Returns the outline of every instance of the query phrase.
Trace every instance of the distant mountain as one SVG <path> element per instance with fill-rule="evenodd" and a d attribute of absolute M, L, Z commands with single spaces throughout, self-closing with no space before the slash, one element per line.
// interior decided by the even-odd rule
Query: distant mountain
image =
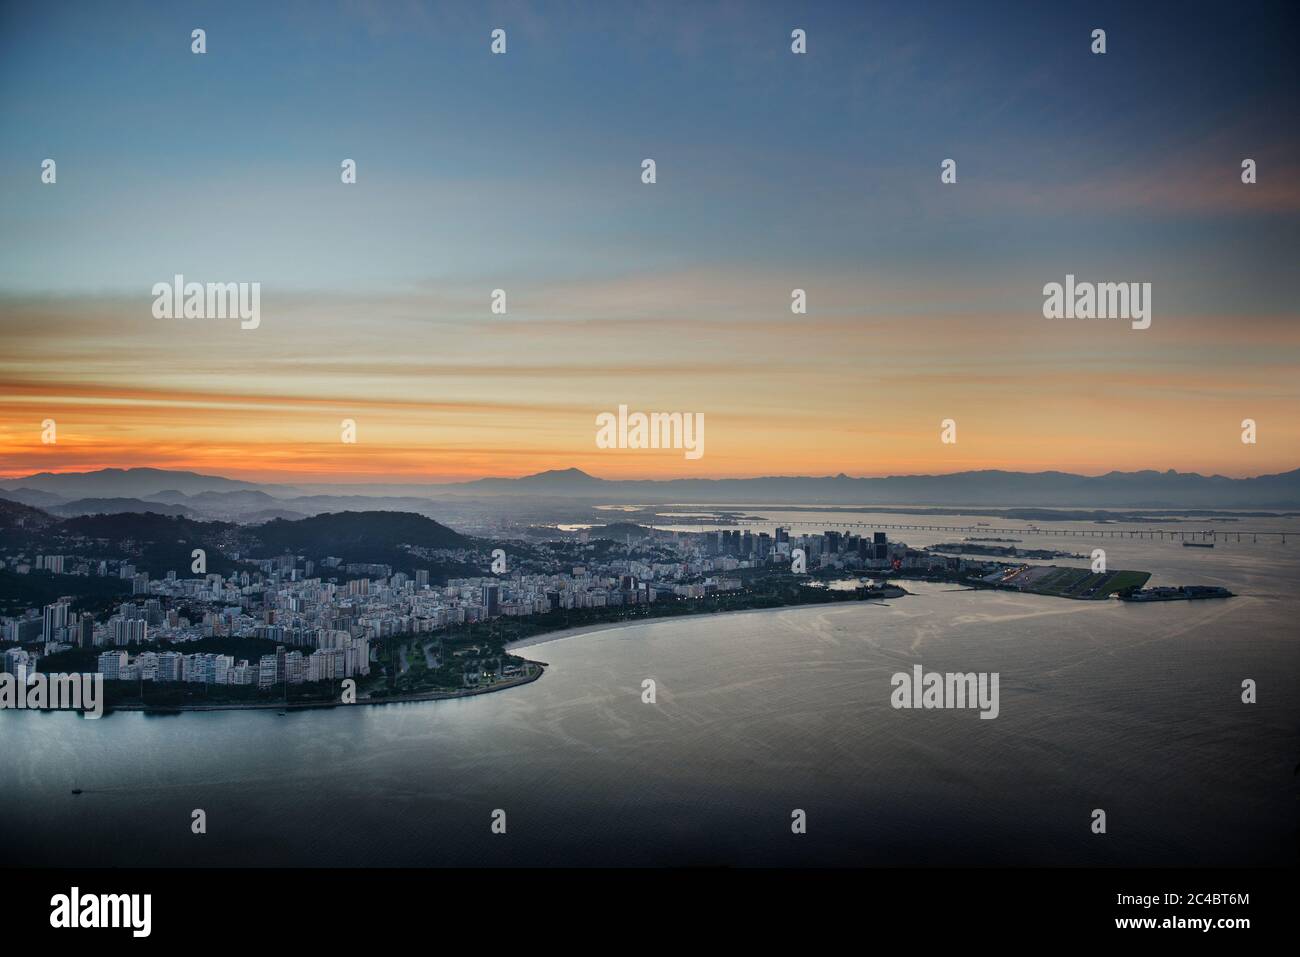
<path fill-rule="evenodd" d="M 521 485 L 540 488 L 564 487 L 569 488 L 598 488 L 608 484 L 608 480 L 597 478 L 576 468 L 570 468 L 562 470 L 551 470 L 522 477 L 516 481 Z"/>
<path fill-rule="evenodd" d="M 191 497 L 180 491 L 173 489 L 169 489 L 142 497 L 147 501 L 154 502 L 164 502 L 174 504 L 179 504 L 186 501 Z"/>
<path fill-rule="evenodd" d="M 536 493 L 569 495 L 600 490 L 621 483 L 595 477 L 577 468 L 550 470 L 515 478 L 487 478 L 438 486 L 447 490 L 461 490 L 492 493 L 505 493 L 520 494 L 531 491 Z"/>
<path fill-rule="evenodd" d="M 80 473 L 40 473 L 16 480 L 0 481 L 0 489 L 28 488 L 57 494 L 67 498 L 119 497 L 142 498 L 166 491 L 177 491 L 191 495 L 207 491 L 229 491 L 239 489 L 252 489 L 258 487 L 251 483 L 185 471 L 174 471 L 151 468 L 110 469 Z"/>
<path fill-rule="evenodd" d="M 282 508 L 282 500 L 258 489 L 240 489 L 229 491 L 205 491 L 191 495 L 175 490 L 166 490 L 144 498 L 151 511 L 165 511 L 169 514 L 183 514 L 218 520 L 232 520 L 244 523 L 261 523 L 276 518 L 299 519 L 319 510 L 313 509 L 301 510 Z M 158 502 L 168 506 L 160 508 Z"/>
<path fill-rule="evenodd" d="M 33 488 L 22 487 L 18 488 L 0 491 L 0 499 L 19 502 L 23 504 L 43 509 L 66 502 L 68 500 L 63 496 Z"/>
<path fill-rule="evenodd" d="M 61 516 L 70 516 L 100 514 L 139 513 L 151 513 L 164 515 L 193 517 L 197 515 L 195 510 L 182 505 L 169 504 L 144 500 L 136 498 L 90 498 L 76 500 L 47 507 L 46 510 L 53 514 Z"/>
<path fill-rule="evenodd" d="M 1112 472 L 1093 477 L 1055 471 L 1029 473 L 998 470 L 971 471 L 947 474 L 856 478 L 848 476 L 775 476 L 733 479 L 608 480 L 571 468 L 512 478 L 491 478 L 443 484 L 260 485 L 193 473 L 150 469 L 109 470 L 61 475 L 46 473 L 0 483 L 0 494 L 21 501 L 36 493 L 71 498 L 138 498 L 185 506 L 210 517 L 248 521 L 247 515 L 277 508 L 309 514 L 362 508 L 430 513 L 435 501 L 479 499 L 486 504 L 498 496 L 599 504 L 646 504 L 679 503 L 755 505 L 916 505 L 990 507 L 1169 508 L 1251 508 L 1300 509 L 1300 470 L 1241 479 L 1168 471 Z M 49 502 L 37 507 L 54 507 L 61 502 Z"/>
<path fill-rule="evenodd" d="M 198 507 L 229 507 L 233 506 L 246 507 L 270 507 L 278 504 L 281 500 L 256 488 L 228 491 L 205 491 L 190 496 L 185 503 Z"/>
<path fill-rule="evenodd" d="M 1276 475 L 1239 479 L 1169 471 L 1111 472 L 1097 477 L 1054 471 L 1031 473 L 991 470 L 934 475 L 893 476 L 878 478 L 787 476 L 734 479 L 603 480 L 574 469 L 510 479 L 491 479 L 440 487 L 447 491 L 582 498 L 615 504 L 696 503 L 730 504 L 899 505 L 1185 508 L 1300 508 L 1300 469 Z"/>

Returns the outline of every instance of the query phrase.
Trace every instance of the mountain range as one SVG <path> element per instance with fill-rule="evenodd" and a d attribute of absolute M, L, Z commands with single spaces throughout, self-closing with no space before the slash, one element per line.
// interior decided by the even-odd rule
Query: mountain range
<path fill-rule="evenodd" d="M 577 469 L 552 470 L 518 478 L 491 478 L 445 484 L 293 485 L 248 482 L 191 472 L 135 467 L 76 473 L 42 473 L 0 482 L 0 497 L 66 516 L 107 512 L 145 511 L 242 522 L 290 519 L 329 512 L 384 509 L 428 514 L 433 503 L 459 500 L 540 499 L 598 504 L 877 505 L 1219 509 L 1300 508 L 1300 470 L 1242 479 L 1167 471 L 1112 472 L 1093 477 L 1057 471 L 1029 473 L 995 470 L 968 471 L 948 474 L 876 477 L 824 476 L 780 476 L 728 479 L 616 480 L 599 478 Z"/>
<path fill-rule="evenodd" d="M 205 549 L 207 570 L 227 574 L 238 567 L 231 556 L 237 554 L 243 559 L 267 559 L 286 554 L 301 554 L 317 559 L 332 555 L 346 562 L 381 563 L 400 568 L 439 567 L 439 563 L 422 558 L 411 550 L 455 550 L 473 548 L 477 542 L 432 519 L 410 513 L 375 511 L 324 514 L 292 521 L 277 519 L 258 525 L 199 520 L 154 512 L 100 513 L 60 519 L 33 507 L 0 499 L 0 540 L 18 550 L 33 553 L 82 553 L 90 542 L 112 554 L 131 555 L 141 570 L 161 576 L 167 572 L 190 569 L 193 548 Z"/>

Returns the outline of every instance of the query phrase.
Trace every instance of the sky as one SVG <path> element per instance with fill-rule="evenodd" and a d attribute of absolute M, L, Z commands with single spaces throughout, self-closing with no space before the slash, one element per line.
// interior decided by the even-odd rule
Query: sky
<path fill-rule="evenodd" d="M 605 478 L 938 473 L 980 468 L 1098 472 L 1151 468 L 1252 476 L 1300 467 L 1300 317 L 1295 288 L 1300 211 L 1294 5 L 1178 3 L 395 3 L 0 3 L 0 476 L 145 465 L 272 481 L 440 481 L 578 467 Z M 1043 318 L 1043 286 L 1069 274 L 1094 282 L 1151 282 L 1152 324 Z M 706 454 L 596 447 L 596 415 L 618 409 L 704 414 Z M 180 273 L 189 281 L 261 283 L 261 322 L 154 318 L 152 287 Z M 792 289 L 807 290 L 808 314 L 791 314 Z M 790 52 L 792 29 L 807 31 L 807 54 Z M 492 29 L 506 30 L 507 53 L 489 52 Z M 1106 29 L 1107 53 L 1091 53 L 1092 29 Z M 1257 161 L 1258 183 L 1240 182 L 1245 157 Z M 192 29 L 206 30 L 207 53 L 191 53 Z M 357 183 L 340 182 L 342 160 L 356 160 Z M 506 290 L 506 314 L 490 312 L 492 290 Z M 957 183 L 940 182 L 941 162 L 956 160 Z M 57 161 L 57 182 L 41 182 L 43 159 Z M 657 182 L 642 183 L 642 159 L 655 159 Z M 1243 419 L 1256 421 L 1257 442 L 1241 442 Z M 356 422 L 356 443 L 341 442 L 343 419 Z M 940 441 L 946 419 L 956 422 L 956 443 Z"/>

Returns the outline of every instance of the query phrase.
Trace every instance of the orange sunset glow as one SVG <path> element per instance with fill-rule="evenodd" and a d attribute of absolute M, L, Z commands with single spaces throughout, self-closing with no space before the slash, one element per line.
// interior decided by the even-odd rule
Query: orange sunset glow
<path fill-rule="evenodd" d="M 1140 335 L 1122 326 L 1053 323 L 1032 315 L 853 315 L 854 288 L 821 292 L 843 314 L 832 318 L 782 316 L 782 291 L 774 284 L 740 276 L 709 286 L 707 300 L 734 299 L 723 317 L 665 306 L 663 318 L 634 315 L 616 288 L 605 303 L 582 302 L 580 318 L 549 319 L 564 306 L 562 293 L 528 302 L 508 317 L 460 314 L 431 296 L 373 301 L 299 298 L 265 303 L 262 327 L 152 318 L 140 300 L 13 300 L 5 305 L 6 351 L 0 363 L 0 471 L 7 475 L 139 466 L 196 470 L 261 481 L 434 481 L 523 474 L 571 465 L 604 477 L 705 477 L 810 474 L 878 475 L 983 469 L 1103 471 L 1157 468 L 1241 476 L 1287 470 L 1300 460 L 1300 428 L 1289 413 L 1297 398 L 1292 361 L 1300 331 L 1279 321 L 1252 329 L 1224 317 L 1162 317 Z M 678 450 L 602 450 L 595 445 L 595 416 L 623 403 L 633 408 L 704 413 L 706 455 L 690 462 Z M 1238 425 L 1247 416 L 1259 422 L 1259 444 L 1241 444 Z M 939 442 L 940 422 L 957 421 L 957 444 Z M 357 422 L 357 444 L 339 440 L 343 419 Z M 666 303 L 685 279 L 665 276 L 661 292 Z M 42 442 L 42 422 L 56 422 L 56 442 Z"/>
<path fill-rule="evenodd" d="M 832 11 L 816 55 L 791 53 L 785 13 L 705 5 L 689 23 L 666 10 L 616 14 L 591 44 L 539 15 L 510 55 L 438 46 L 464 25 L 345 3 L 329 47 L 293 16 L 250 10 L 238 30 L 265 40 L 199 56 L 158 36 L 137 37 L 117 21 L 91 26 L 74 55 L 58 13 L 28 13 L 48 49 L 10 44 L 0 64 L 0 175 L 0 477 L 145 465 L 277 482 L 452 481 L 574 467 L 608 479 L 948 473 L 970 470 L 1180 470 L 1243 478 L 1300 466 L 1300 323 L 1293 292 L 1300 178 L 1287 83 L 1199 54 L 1200 85 L 1177 86 L 1147 51 L 1186 39 L 1146 26 L 1119 51 L 1097 56 L 1054 23 L 1035 46 L 1013 38 L 1033 20 L 1020 11 L 976 42 L 957 17 L 881 11 L 888 28 Z M 618 409 L 704 415 L 704 454 L 597 447 L 596 416 Z M 1045 289 L 1066 280 L 1151 287 L 1150 328 L 1133 329 L 1127 317 L 1045 317 Z M 178 277 L 200 284 L 259 286 L 258 323 L 157 310 L 153 289 Z M 202 130 L 160 136 L 158 117 L 202 117 Z M 212 132 L 238 133 L 238 144 L 216 149 Z M 356 444 L 341 441 L 343 421 L 356 423 Z M 958 441 L 939 441 L 950 419 Z"/>

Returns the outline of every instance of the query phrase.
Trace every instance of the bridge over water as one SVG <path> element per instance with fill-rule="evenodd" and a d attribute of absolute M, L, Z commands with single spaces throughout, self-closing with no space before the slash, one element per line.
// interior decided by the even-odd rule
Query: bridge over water
<path fill-rule="evenodd" d="M 1286 545 L 1288 535 L 1296 532 L 1268 530 L 1229 531 L 1216 529 L 1178 530 L 1158 528 L 1126 529 L 1103 527 L 1098 528 L 1010 527 L 983 525 L 886 524 L 879 523 L 823 521 L 789 521 L 773 523 L 782 526 L 804 526 L 828 529 L 902 530 L 925 531 L 991 536 L 1012 533 L 1016 535 L 1059 537 L 1139 539 L 1162 541 L 1187 541 L 1207 543 L 1224 542 L 1279 542 Z"/>

